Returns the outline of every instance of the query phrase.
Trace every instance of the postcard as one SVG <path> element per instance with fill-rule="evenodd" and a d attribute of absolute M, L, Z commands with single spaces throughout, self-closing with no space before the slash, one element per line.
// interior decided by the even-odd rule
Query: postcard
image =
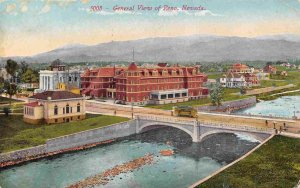
<path fill-rule="evenodd" d="M 207 188 L 253 188 L 265 187 L 300 188 L 300 0 L 88 0 L 0 0 L 0 188 L 86 188 L 91 187 L 124 188 L 182 188 L 186 187 Z"/>

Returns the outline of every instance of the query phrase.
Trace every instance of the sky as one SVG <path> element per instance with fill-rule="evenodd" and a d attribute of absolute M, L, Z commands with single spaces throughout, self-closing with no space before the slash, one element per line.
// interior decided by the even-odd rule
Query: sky
<path fill-rule="evenodd" d="M 200 34 L 207 35 L 235 36 L 246 37 L 253 37 L 265 35 L 286 34 L 300 34 L 300 0 L 63 0 L 0 0 L 0 57 L 13 56 L 28 56 L 52 50 L 59 47 L 69 44 L 78 44 L 93 45 L 105 42 L 130 40 L 153 37 L 179 36 Z M 152 10 L 139 10 L 139 5 L 146 7 L 152 7 Z M 194 10 L 182 10 L 184 4 Z"/>

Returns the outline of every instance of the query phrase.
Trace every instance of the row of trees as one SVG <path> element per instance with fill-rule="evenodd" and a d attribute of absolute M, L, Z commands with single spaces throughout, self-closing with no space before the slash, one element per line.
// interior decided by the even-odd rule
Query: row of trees
<path fill-rule="evenodd" d="M 17 93 L 18 90 L 17 83 L 15 83 L 15 77 L 18 76 L 22 83 L 34 83 L 38 82 L 38 72 L 30 68 L 29 67 L 27 63 L 23 61 L 19 64 L 15 61 L 10 59 L 8 59 L 5 66 L 6 72 L 13 78 L 10 80 L 4 80 L 4 78 L 0 77 L 0 92 L 4 92 L 10 96 L 10 98 Z"/>

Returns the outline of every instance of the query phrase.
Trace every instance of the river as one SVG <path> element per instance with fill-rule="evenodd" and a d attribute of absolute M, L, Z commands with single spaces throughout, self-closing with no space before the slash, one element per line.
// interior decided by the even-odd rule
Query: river
<path fill-rule="evenodd" d="M 254 106 L 237 111 L 236 114 L 250 114 L 255 115 L 270 116 L 278 116 L 282 117 L 291 118 L 294 116 L 294 112 L 297 115 L 300 106 L 300 96 L 284 96 L 274 100 L 266 101 L 262 101 L 258 103 Z"/>
<path fill-rule="evenodd" d="M 238 158 L 259 144 L 257 140 L 239 135 L 225 133 L 212 135 L 200 143 L 193 143 L 189 135 L 178 129 L 166 127 L 149 131 L 138 135 L 134 135 L 119 139 L 112 143 L 91 148 L 86 150 L 63 154 L 25 163 L 20 165 L 7 168 L 0 171 L 0 186 L 4 188 L 11 188 L 15 187 L 22 188 L 30 188 L 65 187 L 86 178 L 102 172 L 115 166 L 149 154 L 154 154 L 154 162 L 137 169 L 116 176 L 110 179 L 106 185 L 102 185 L 97 187 L 143 187 L 147 188 L 182 187 L 186 187 L 207 176 L 227 164 Z M 159 151 L 164 149 L 173 149 L 175 153 L 171 156 L 161 156 Z"/>

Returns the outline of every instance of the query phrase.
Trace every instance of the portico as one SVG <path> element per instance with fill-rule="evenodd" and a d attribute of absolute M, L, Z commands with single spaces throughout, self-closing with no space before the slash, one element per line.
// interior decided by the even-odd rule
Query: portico
<path fill-rule="evenodd" d="M 188 101 L 188 89 L 179 89 L 177 90 L 170 90 L 156 91 L 152 91 L 150 94 L 150 103 L 157 104 L 173 103 L 178 102 Z"/>

